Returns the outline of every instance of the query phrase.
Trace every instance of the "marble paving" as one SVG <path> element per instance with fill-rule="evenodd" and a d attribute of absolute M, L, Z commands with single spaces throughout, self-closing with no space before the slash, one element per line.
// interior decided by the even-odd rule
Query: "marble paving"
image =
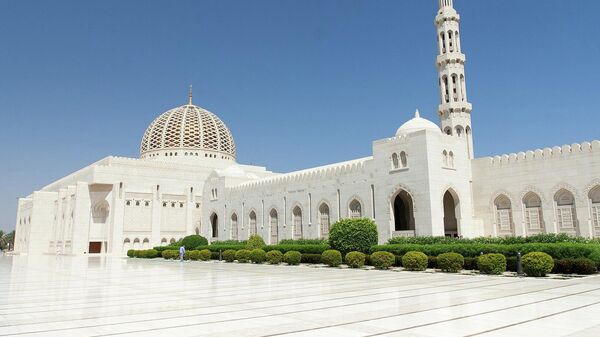
<path fill-rule="evenodd" d="M 148 336 L 394 336 L 532 336 L 537 333 L 545 337 L 560 336 L 600 336 L 600 277 L 566 280 L 557 280 L 362 270 L 221 263 L 133 259 L 99 256 L 90 257 L 46 256 L 0 256 L 0 336 L 111 336 L 115 335 Z"/>

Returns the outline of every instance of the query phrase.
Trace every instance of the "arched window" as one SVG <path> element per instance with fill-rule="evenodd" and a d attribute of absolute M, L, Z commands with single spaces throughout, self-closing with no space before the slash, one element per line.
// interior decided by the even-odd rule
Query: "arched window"
<path fill-rule="evenodd" d="M 256 213 L 253 211 L 251 211 L 249 215 L 249 235 L 253 235 L 257 233 L 257 228 Z"/>
<path fill-rule="evenodd" d="M 133 249 L 138 250 L 140 249 L 140 242 L 139 238 L 135 238 L 133 242 Z"/>
<path fill-rule="evenodd" d="M 447 126 L 444 130 L 444 133 L 448 135 L 452 135 L 452 128 L 448 127 Z"/>
<path fill-rule="evenodd" d="M 445 149 L 442 153 L 442 156 L 443 166 L 447 167 L 448 165 L 448 153 Z"/>
<path fill-rule="evenodd" d="M 512 217 L 511 201 L 506 195 L 501 195 L 496 198 L 494 202 L 496 215 L 496 222 L 498 234 L 502 235 L 506 235 L 513 234 Z"/>
<path fill-rule="evenodd" d="M 453 34 L 454 36 L 453 31 L 448 31 L 448 35 L 449 51 L 452 52 L 454 51 Z"/>
<path fill-rule="evenodd" d="M 556 212 L 556 219 L 558 231 L 571 234 L 577 234 L 577 221 L 575 209 L 575 200 L 573 194 L 569 191 L 565 189 L 561 189 L 555 194 Z"/>
<path fill-rule="evenodd" d="M 461 137 L 463 133 L 463 129 L 462 126 L 456 126 L 455 131 L 456 129 L 456 135 L 459 137 Z"/>
<path fill-rule="evenodd" d="M 593 228 L 594 226 L 596 232 L 600 231 L 600 185 L 595 187 L 589 192 L 589 196 L 591 203 L 592 220 Z"/>
<path fill-rule="evenodd" d="M 461 99 L 462 101 L 466 101 L 467 100 L 466 89 L 465 79 L 464 75 L 461 74 L 460 77 Z"/>
<path fill-rule="evenodd" d="M 166 246 L 167 244 L 167 240 L 166 238 L 162 238 L 161 241 L 161 242 L 160 246 Z"/>
<path fill-rule="evenodd" d="M 234 240 L 238 240 L 238 218 L 236 213 L 233 213 L 231 216 L 231 224 L 230 222 L 231 228 L 231 239 Z"/>
<path fill-rule="evenodd" d="M 407 160 L 407 156 L 406 152 L 402 151 L 400 154 L 400 158 L 401 166 L 402 168 L 406 168 L 408 167 Z"/>
<path fill-rule="evenodd" d="M 130 249 L 131 249 L 131 243 L 129 238 L 126 238 L 123 243 L 123 245 L 122 252 L 125 253 Z"/>
<path fill-rule="evenodd" d="M 148 238 L 145 238 L 143 241 L 142 245 L 142 249 L 149 249 L 150 247 L 150 242 Z"/>
<path fill-rule="evenodd" d="M 171 238 L 169 242 L 171 243 L 169 244 L 175 244 L 176 243 L 176 239 L 175 238 Z"/>
<path fill-rule="evenodd" d="M 278 214 L 276 210 L 277 209 L 271 209 L 269 216 L 270 229 L 271 237 L 271 244 L 277 244 L 278 242 Z"/>
<path fill-rule="evenodd" d="M 298 239 L 302 238 L 303 234 L 302 221 L 302 211 L 300 207 L 296 206 L 294 208 L 292 212 L 294 228 L 294 239 Z"/>
<path fill-rule="evenodd" d="M 523 202 L 525 214 L 524 215 L 527 230 L 532 233 L 539 232 L 544 228 L 543 225 L 542 206 L 541 199 L 536 193 L 532 192 L 528 192 L 523 198 Z"/>
<path fill-rule="evenodd" d="M 442 81 L 444 85 L 444 94 L 445 102 L 448 103 L 450 102 L 450 98 L 449 85 L 448 77 L 447 76 L 443 76 L 443 81 Z"/>
<path fill-rule="evenodd" d="M 354 199 L 350 202 L 349 207 L 349 217 L 352 218 L 360 218 L 362 215 L 362 208 L 361 204 L 358 200 Z"/>
<path fill-rule="evenodd" d="M 399 167 L 399 159 L 397 153 L 393 153 L 391 159 L 392 157 L 392 168 L 394 169 L 398 169 Z"/>
<path fill-rule="evenodd" d="M 330 225 L 330 211 L 329 207 L 326 203 L 322 203 L 319 207 L 319 218 L 320 230 L 321 238 L 325 238 L 328 237 Z"/>
<path fill-rule="evenodd" d="M 459 93 L 458 86 L 458 78 L 456 74 L 452 74 L 451 78 L 452 80 L 452 97 L 454 102 L 457 102 L 459 98 L 459 96 L 458 91 Z"/>
<path fill-rule="evenodd" d="M 211 228 L 212 232 L 211 234 L 212 238 L 218 238 L 218 218 L 217 214 L 213 213 L 210 218 Z"/>
<path fill-rule="evenodd" d="M 452 151 L 451 150 L 448 154 L 448 166 L 452 168 L 454 167 L 454 155 Z"/>

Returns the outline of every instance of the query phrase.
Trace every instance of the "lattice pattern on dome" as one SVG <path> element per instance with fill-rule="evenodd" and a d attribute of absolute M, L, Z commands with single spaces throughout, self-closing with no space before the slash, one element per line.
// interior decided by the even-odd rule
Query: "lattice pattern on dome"
<path fill-rule="evenodd" d="M 194 149 L 218 151 L 229 155 L 235 158 L 235 143 L 230 131 L 222 121 L 214 114 L 206 110 L 194 105 L 185 105 L 170 110 L 164 113 L 153 121 L 147 129 L 143 137 L 140 150 L 142 156 L 147 152 L 156 150 L 181 148 L 184 149 Z"/>

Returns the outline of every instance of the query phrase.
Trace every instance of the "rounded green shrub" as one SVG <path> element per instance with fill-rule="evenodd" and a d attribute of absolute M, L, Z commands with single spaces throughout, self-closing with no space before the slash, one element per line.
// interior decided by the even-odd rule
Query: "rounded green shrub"
<path fill-rule="evenodd" d="M 301 263 L 314 264 L 318 264 L 322 263 L 322 254 L 305 253 L 301 253 Z"/>
<path fill-rule="evenodd" d="M 343 219 L 338 221 L 332 225 L 329 235 L 329 244 L 331 248 L 339 251 L 343 254 L 353 251 L 368 253 L 371 246 L 376 245 L 378 240 L 377 226 L 372 220 L 364 218 L 359 218 L 357 219 Z"/>
<path fill-rule="evenodd" d="M 250 254 L 250 259 L 253 263 L 260 264 L 264 263 L 266 259 L 266 254 L 264 250 L 259 248 L 252 250 Z"/>
<path fill-rule="evenodd" d="M 203 261 L 207 261 L 211 259 L 211 251 L 207 249 L 203 249 L 203 250 L 198 251 L 199 257 L 199 259 Z"/>
<path fill-rule="evenodd" d="M 145 257 L 148 258 L 155 258 L 159 256 L 159 252 L 154 249 L 150 249 L 146 251 Z"/>
<path fill-rule="evenodd" d="M 250 261 L 250 255 L 251 251 L 246 249 L 240 249 L 242 250 L 238 250 L 235 255 L 236 260 L 240 263 L 246 263 Z"/>
<path fill-rule="evenodd" d="M 196 247 L 208 245 L 208 241 L 205 237 L 198 235 L 190 235 L 186 237 L 181 241 L 181 245 L 185 247 L 186 250 L 191 250 L 189 251 L 196 249 Z"/>
<path fill-rule="evenodd" d="M 526 254 L 522 258 L 522 262 L 523 270 L 527 276 L 536 277 L 542 277 L 551 272 L 554 266 L 554 262 L 551 256 L 545 253 L 541 252 L 531 252 Z"/>
<path fill-rule="evenodd" d="M 165 259 L 178 259 L 179 257 L 179 252 L 176 250 L 164 250 L 162 253 L 162 257 Z"/>
<path fill-rule="evenodd" d="M 394 254 L 387 252 L 379 251 L 381 252 L 376 252 L 370 255 L 371 264 L 376 268 L 379 269 L 387 269 L 394 265 L 396 259 Z"/>
<path fill-rule="evenodd" d="M 265 247 L 266 245 L 262 237 L 256 234 L 252 234 L 249 238 L 246 244 L 246 248 L 247 250 L 251 250 Z"/>
<path fill-rule="evenodd" d="M 196 261 L 199 260 L 199 251 L 197 250 L 192 250 L 191 252 L 190 250 L 188 256 L 190 260 Z M 187 254 L 187 251 L 186 252 Z"/>
<path fill-rule="evenodd" d="M 272 250 L 272 251 L 267 252 L 265 258 L 266 256 L 266 261 L 270 264 L 280 264 L 283 260 L 283 255 L 280 251 L 276 250 Z"/>
<path fill-rule="evenodd" d="M 477 262 L 477 258 L 475 257 L 464 257 L 464 262 L 463 269 L 468 270 L 476 270 L 478 269 Z"/>
<path fill-rule="evenodd" d="M 499 275 L 505 272 L 507 267 L 507 261 L 505 255 L 494 253 L 489 254 L 484 254 L 477 258 L 477 265 L 480 272 L 484 274 Z"/>
<path fill-rule="evenodd" d="M 464 257 L 460 254 L 452 252 L 444 253 L 437 256 L 437 260 L 438 266 L 442 271 L 454 273 L 458 272 L 463 269 L 464 263 Z"/>
<path fill-rule="evenodd" d="M 300 264 L 301 260 L 301 253 L 297 251 L 289 251 L 285 253 L 283 257 L 284 262 L 288 264 L 289 265 L 296 265 Z"/>
<path fill-rule="evenodd" d="M 359 268 L 363 267 L 365 263 L 365 259 L 366 255 L 363 253 L 355 251 L 346 254 L 345 259 L 345 263 L 351 268 Z"/>
<path fill-rule="evenodd" d="M 405 269 L 412 271 L 423 271 L 427 269 L 428 261 L 428 257 L 424 253 L 416 251 L 410 251 L 402 256 L 402 264 Z M 440 260 L 439 262 L 439 256 L 436 260 L 439 267 Z"/>
<path fill-rule="evenodd" d="M 131 249 L 127 251 L 127 256 L 131 258 L 135 257 L 135 250 Z"/>
<path fill-rule="evenodd" d="M 236 258 L 236 251 L 234 250 L 226 250 L 222 253 L 223 259 L 227 262 L 234 262 Z"/>
<path fill-rule="evenodd" d="M 321 258 L 321 262 L 331 267 L 338 267 L 342 262 L 342 256 L 340 252 L 336 250 L 327 250 L 322 253 Z"/>

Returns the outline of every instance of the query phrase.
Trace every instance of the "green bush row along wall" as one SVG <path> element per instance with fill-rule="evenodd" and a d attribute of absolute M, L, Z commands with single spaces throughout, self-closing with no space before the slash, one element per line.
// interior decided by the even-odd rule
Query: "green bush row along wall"
<path fill-rule="evenodd" d="M 466 257 L 476 257 L 483 253 L 499 253 L 508 257 L 515 256 L 518 251 L 523 255 L 530 252 L 545 252 L 555 259 L 578 258 L 588 258 L 592 260 L 597 264 L 600 264 L 600 245 L 594 244 L 562 242 L 564 243 L 536 243 L 514 244 L 476 244 L 472 243 L 464 244 L 429 244 L 425 245 L 413 244 L 393 244 L 373 246 L 370 252 L 383 251 L 387 251 L 400 256 L 404 255 L 407 251 L 419 251 L 424 253 L 429 256 L 437 256 L 444 253 L 451 252 L 458 253 Z"/>
<path fill-rule="evenodd" d="M 560 242 L 583 243 L 589 243 L 600 244 L 600 239 L 598 238 L 591 239 L 582 237 L 572 236 L 565 233 L 555 234 L 550 233 L 548 234 L 538 234 L 525 237 L 518 236 L 514 237 L 481 237 L 469 239 L 467 238 L 459 238 L 439 236 L 398 237 L 389 239 L 388 244 L 457 244 L 461 243 L 470 244 L 512 244 L 535 243 L 556 243 Z"/>

